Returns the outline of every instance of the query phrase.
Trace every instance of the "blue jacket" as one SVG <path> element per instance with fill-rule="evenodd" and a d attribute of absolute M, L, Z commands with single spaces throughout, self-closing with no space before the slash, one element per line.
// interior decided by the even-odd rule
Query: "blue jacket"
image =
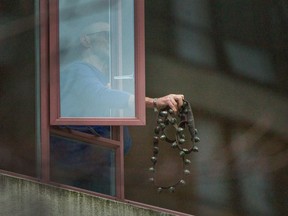
<path fill-rule="evenodd" d="M 61 117 L 110 117 L 111 113 L 110 112 L 111 109 L 127 109 L 129 100 L 130 94 L 126 92 L 109 88 L 108 85 L 109 81 L 107 76 L 103 73 L 101 73 L 98 69 L 91 65 L 83 62 L 76 62 L 69 65 L 63 69 L 60 73 L 60 85 Z"/>

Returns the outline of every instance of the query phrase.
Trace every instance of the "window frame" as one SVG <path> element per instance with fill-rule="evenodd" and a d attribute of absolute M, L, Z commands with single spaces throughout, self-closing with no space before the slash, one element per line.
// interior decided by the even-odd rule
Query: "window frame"
<path fill-rule="evenodd" d="M 134 0 L 134 44 L 135 66 L 134 71 L 135 81 L 135 117 L 108 117 L 110 118 L 102 117 L 76 117 L 61 117 L 60 112 L 60 85 L 59 70 L 60 64 L 59 57 L 59 11 L 58 4 L 59 0 L 50 0 L 48 4 L 49 10 L 49 50 L 49 61 L 50 99 L 50 124 L 53 125 L 125 125 L 146 125 L 145 96 L 145 45 L 144 38 L 145 40 L 144 31 L 144 0 Z M 122 2 L 122 0 L 118 0 L 116 1 Z"/>
<path fill-rule="evenodd" d="M 71 189 L 76 191 L 83 192 L 96 196 L 117 200 L 137 207 L 141 207 L 174 214 L 186 216 L 187 214 L 159 207 L 137 202 L 125 199 L 124 194 L 124 162 L 123 139 L 123 125 L 112 126 L 114 133 L 113 140 L 95 137 L 93 142 L 98 145 L 102 145 L 113 149 L 117 149 L 116 162 L 119 167 L 116 173 L 116 178 L 118 178 L 116 185 L 116 196 L 111 196 L 81 189 L 51 181 L 50 176 L 50 132 L 55 132 L 54 127 L 50 123 L 50 87 L 49 83 L 51 83 L 49 71 L 51 70 L 50 66 L 49 57 L 50 40 L 49 35 L 51 31 L 49 24 L 49 20 L 53 15 L 49 9 L 49 4 L 53 0 L 39 0 L 39 8 L 40 12 L 39 14 L 40 22 L 37 21 L 38 29 L 40 35 L 39 50 L 39 62 L 40 60 L 39 69 L 40 73 L 38 81 L 40 82 L 39 89 L 37 87 L 37 91 L 40 91 L 40 102 L 39 106 L 40 113 L 39 126 L 39 143 L 41 155 L 37 157 L 39 165 L 38 173 L 37 177 L 33 177 L 19 174 L 8 171 L 0 170 L 1 173 L 15 176 L 20 178 L 27 179 L 36 183 L 52 185 L 66 189 Z M 137 13 L 141 14 L 139 24 L 137 28 L 138 30 L 143 31 L 144 27 L 144 0 L 135 0 L 137 4 Z M 145 62 L 144 54 L 136 63 L 136 67 L 143 71 Z M 138 38 L 135 39 L 141 42 L 142 49 L 137 51 L 137 53 L 142 55 L 144 50 L 144 33 Z M 140 80 L 144 81 L 144 70 L 143 73 L 137 75 Z M 140 89 L 144 97 L 145 90 L 145 85 L 143 84 Z M 77 139 L 87 139 L 87 137 L 77 137 Z M 141 106 L 142 111 L 145 112 L 145 106 Z M 145 105 L 145 99 L 141 102 Z M 60 130 L 55 133 L 62 133 Z M 71 137 L 76 136 L 72 134 Z"/>
<path fill-rule="evenodd" d="M 40 2 L 40 53 L 40 60 L 41 112 L 41 167 L 39 177 L 42 182 L 60 186 L 64 188 L 71 188 L 78 191 L 84 191 L 87 193 L 96 194 L 101 197 L 125 201 L 124 192 L 124 148 L 123 125 L 142 125 L 146 124 L 145 89 L 145 48 L 144 41 L 145 37 L 144 32 L 144 0 L 134 0 L 135 46 L 135 78 L 136 86 L 135 90 L 136 100 L 136 118 L 116 118 L 118 119 L 104 118 L 90 119 L 86 118 L 81 120 L 69 119 L 64 119 L 59 118 L 59 89 L 59 77 L 57 81 L 57 66 L 59 69 L 59 58 L 51 58 L 51 53 L 57 53 L 59 44 L 59 40 L 55 40 L 58 36 L 58 21 L 57 6 L 58 0 L 44 0 Z M 115 152 L 116 171 L 115 169 L 116 185 L 116 195 L 112 196 L 82 189 L 66 185 L 62 185 L 56 182 L 51 181 L 50 176 L 50 132 L 62 133 L 60 131 L 56 132 L 54 126 L 61 125 L 64 124 L 102 125 L 112 125 L 112 135 L 111 139 L 107 139 L 99 137 L 92 138 L 95 144 L 113 149 Z M 77 139 L 81 141 L 87 140 L 87 135 L 82 133 Z M 76 134 L 72 132 L 70 136 L 73 138 Z"/>
<path fill-rule="evenodd" d="M 99 196 L 108 198 L 113 199 L 117 198 L 120 199 L 124 199 L 124 153 L 123 155 L 124 149 L 123 144 L 124 140 L 123 133 L 123 126 L 113 126 L 112 129 L 112 138 L 110 139 L 105 138 L 101 137 L 97 137 L 91 134 L 87 134 L 82 132 L 72 130 L 68 132 L 64 129 L 58 129 L 54 127 L 50 127 L 50 134 L 56 135 L 78 141 L 97 146 L 102 147 L 113 150 L 115 153 L 115 196 L 106 194 L 99 193 L 94 191 L 90 191 L 85 189 L 78 188 L 68 185 L 61 185 L 61 187 L 66 188 L 71 188 L 77 190 L 99 195 Z M 58 185 L 60 184 L 50 179 L 50 172 L 51 168 L 50 163 L 50 152 L 49 155 L 49 183 Z M 49 153 L 50 151 L 50 142 L 49 144 Z"/>

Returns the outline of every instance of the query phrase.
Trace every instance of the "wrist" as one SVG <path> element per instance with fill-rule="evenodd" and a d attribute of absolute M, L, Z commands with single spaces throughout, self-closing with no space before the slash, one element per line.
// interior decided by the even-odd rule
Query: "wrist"
<path fill-rule="evenodd" d="M 145 97 L 145 103 L 147 108 L 153 108 L 156 113 L 158 110 L 158 98 L 155 98 Z"/>
<path fill-rule="evenodd" d="M 157 103 L 158 98 L 154 98 L 153 101 L 153 106 L 154 112 L 158 112 L 158 108 Z"/>

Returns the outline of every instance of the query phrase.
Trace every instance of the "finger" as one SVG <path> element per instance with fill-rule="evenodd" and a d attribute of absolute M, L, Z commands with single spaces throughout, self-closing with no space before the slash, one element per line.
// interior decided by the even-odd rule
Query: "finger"
<path fill-rule="evenodd" d="M 168 102 L 169 107 L 175 112 L 177 111 L 177 103 L 174 99 L 170 99 Z"/>
<path fill-rule="evenodd" d="M 182 107 L 183 103 L 183 101 L 181 99 L 178 104 L 178 108 Z"/>
<path fill-rule="evenodd" d="M 170 99 L 174 106 L 177 106 L 178 104 L 178 98 L 174 96 L 170 98 Z"/>
<path fill-rule="evenodd" d="M 179 108 L 183 105 L 183 103 L 184 95 L 176 95 L 175 100 L 176 101 Z"/>

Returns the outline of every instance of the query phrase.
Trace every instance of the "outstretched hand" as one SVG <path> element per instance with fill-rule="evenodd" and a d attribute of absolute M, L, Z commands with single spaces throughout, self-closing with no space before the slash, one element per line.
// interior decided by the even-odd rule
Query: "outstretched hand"
<path fill-rule="evenodd" d="M 157 109 L 160 109 L 165 107 L 168 106 L 175 112 L 177 112 L 179 108 L 183 105 L 184 95 L 182 94 L 170 94 L 165 96 L 157 98 L 156 100 L 148 97 L 145 98 L 147 108 L 148 107 L 154 107 L 156 104 Z"/>
<path fill-rule="evenodd" d="M 164 96 L 157 99 L 157 108 L 161 109 L 162 108 L 166 107 L 167 105 L 175 112 L 177 112 L 179 108 L 183 105 L 184 95 L 180 94 L 171 94 Z"/>

